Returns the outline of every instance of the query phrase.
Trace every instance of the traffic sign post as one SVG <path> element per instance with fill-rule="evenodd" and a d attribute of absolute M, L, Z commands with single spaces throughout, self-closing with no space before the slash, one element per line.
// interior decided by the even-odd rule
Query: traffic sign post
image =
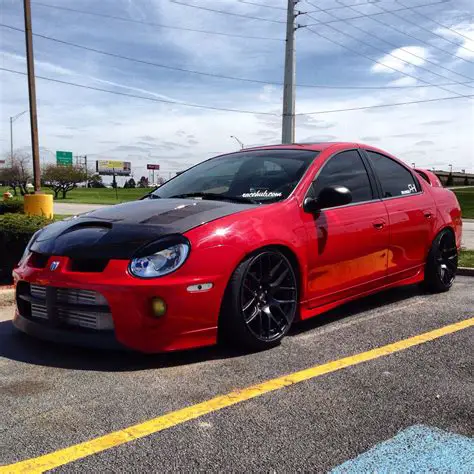
<path fill-rule="evenodd" d="M 73 154 L 72 152 L 64 151 L 57 151 L 56 154 L 57 165 L 60 166 L 72 166 L 73 164 Z"/>

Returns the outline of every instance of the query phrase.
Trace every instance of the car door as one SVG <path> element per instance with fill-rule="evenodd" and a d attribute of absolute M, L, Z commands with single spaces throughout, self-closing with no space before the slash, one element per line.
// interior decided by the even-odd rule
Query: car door
<path fill-rule="evenodd" d="M 358 150 L 354 149 L 339 152 L 328 159 L 317 174 L 308 191 L 308 196 L 317 197 L 326 186 L 345 186 L 352 192 L 352 204 L 323 209 L 313 213 L 301 211 L 308 238 L 308 260 L 307 299 L 308 309 L 361 293 L 378 285 L 382 285 L 386 277 L 389 231 L 387 211 L 385 206 L 378 196 L 374 180 Z"/>
<path fill-rule="evenodd" d="M 365 150 L 370 165 L 375 173 L 383 202 L 387 210 L 390 227 L 390 236 L 388 266 L 388 276 L 390 281 L 415 276 L 423 268 L 431 243 L 433 230 L 437 214 L 434 200 L 429 191 L 423 189 L 422 184 L 409 168 L 393 158 L 372 150 Z"/>

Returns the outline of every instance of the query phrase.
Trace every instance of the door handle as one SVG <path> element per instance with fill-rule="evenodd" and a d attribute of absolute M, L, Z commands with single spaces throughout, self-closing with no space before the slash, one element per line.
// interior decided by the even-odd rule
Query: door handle
<path fill-rule="evenodd" d="M 374 222 L 373 225 L 374 228 L 378 230 L 380 230 L 384 228 L 385 224 L 384 222 Z"/>
<path fill-rule="evenodd" d="M 433 215 L 431 212 L 427 211 L 425 213 L 424 211 L 424 216 L 426 219 L 430 219 L 434 216 Z"/>

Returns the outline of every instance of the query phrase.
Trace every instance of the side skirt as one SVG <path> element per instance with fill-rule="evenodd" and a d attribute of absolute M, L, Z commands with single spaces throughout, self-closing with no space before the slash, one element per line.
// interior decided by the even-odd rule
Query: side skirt
<path fill-rule="evenodd" d="M 424 280 L 424 268 L 421 268 L 416 275 L 389 283 L 367 291 L 345 297 L 333 302 L 325 304 L 315 308 L 308 308 L 308 302 L 304 302 L 300 304 L 300 320 L 308 319 L 319 315 L 344 304 L 376 293 L 397 287 L 410 285 L 419 283 Z"/>

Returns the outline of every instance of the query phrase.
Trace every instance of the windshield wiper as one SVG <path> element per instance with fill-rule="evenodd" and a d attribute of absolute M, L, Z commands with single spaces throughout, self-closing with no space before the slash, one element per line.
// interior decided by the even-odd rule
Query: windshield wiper
<path fill-rule="evenodd" d="M 257 202 L 249 198 L 242 197 L 236 196 L 226 196 L 221 194 L 215 193 L 197 192 L 192 193 L 188 193 L 170 196 L 169 198 L 187 198 L 200 197 L 204 199 L 213 200 L 220 200 L 241 203 L 248 203 L 257 204 Z"/>

